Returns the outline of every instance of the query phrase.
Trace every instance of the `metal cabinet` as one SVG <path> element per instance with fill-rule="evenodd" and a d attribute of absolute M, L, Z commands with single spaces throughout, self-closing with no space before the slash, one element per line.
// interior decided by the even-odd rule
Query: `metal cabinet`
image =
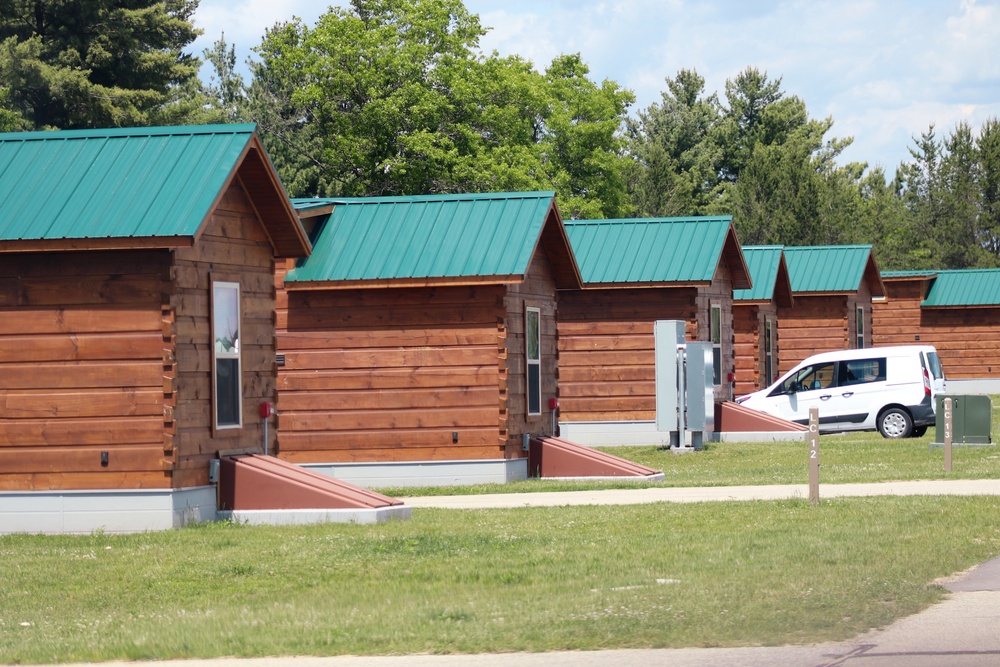
<path fill-rule="evenodd" d="M 944 443 L 944 398 L 952 398 L 952 437 L 952 442 L 956 445 L 986 445 L 991 444 L 992 405 L 989 396 L 983 395 L 950 395 L 938 394 L 936 398 L 935 443 Z"/>

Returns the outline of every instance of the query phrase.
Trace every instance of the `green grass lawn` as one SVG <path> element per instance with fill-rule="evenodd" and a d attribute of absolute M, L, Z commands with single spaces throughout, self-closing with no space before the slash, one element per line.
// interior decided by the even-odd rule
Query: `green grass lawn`
<path fill-rule="evenodd" d="M 953 447 L 952 473 L 944 472 L 944 449 L 928 447 L 935 437 L 933 428 L 924 437 L 890 441 L 875 433 L 858 433 L 820 436 L 820 483 L 849 483 L 909 480 L 1000 478 L 1000 446 Z M 602 450 L 663 472 L 666 480 L 658 483 L 640 483 L 647 486 L 711 486 L 797 484 L 808 484 L 808 445 L 804 440 L 797 442 L 737 443 L 709 442 L 702 451 L 680 454 L 655 446 L 606 447 Z M 407 488 L 396 487 L 379 490 L 390 495 L 401 496 L 484 493 L 512 493 L 528 491 L 555 491 L 577 489 L 619 488 L 625 486 L 635 486 L 637 482 L 563 482 L 554 480 L 533 479 L 514 483 L 457 487 Z"/>
<path fill-rule="evenodd" d="M 827 498 L 814 508 L 804 500 L 467 511 L 415 510 L 412 519 L 373 526 L 255 527 L 218 523 L 171 531 L 123 536 L 0 536 L 0 664 L 235 656 L 448 653 L 654 647 L 766 645 L 843 640 L 925 608 L 944 594 L 933 582 L 1000 554 L 1000 497 Z M 943 472 L 943 451 L 928 448 L 934 430 L 921 438 L 890 442 L 873 433 L 821 437 L 821 483 L 1000 477 L 1000 452 L 994 447 L 955 447 L 953 473 Z M 611 452 L 665 472 L 667 486 L 807 483 L 806 442 L 709 443 L 703 451 L 680 455 L 654 447 L 608 448 Z M 533 480 L 505 485 L 425 489 L 383 489 L 393 495 L 535 491 L 630 486 L 635 483 L 586 483 Z"/>
<path fill-rule="evenodd" d="M 479 511 L 419 510 L 409 520 L 371 526 L 333 524 L 284 528 L 212 524 L 171 531 L 124 536 L 2 536 L 0 542 L 0 663 L 16 663 L 235 656 L 435 653 L 657 647 L 767 645 L 845 639 L 928 606 L 943 595 L 933 581 L 1000 554 L 1000 498 L 881 497 L 825 500 L 815 508 L 803 500 L 606 507 L 572 507 Z"/>

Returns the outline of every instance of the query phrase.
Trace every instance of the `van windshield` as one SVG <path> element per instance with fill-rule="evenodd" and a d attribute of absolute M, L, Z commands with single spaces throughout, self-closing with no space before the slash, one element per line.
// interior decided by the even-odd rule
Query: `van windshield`
<path fill-rule="evenodd" d="M 938 356 L 935 352 L 929 352 L 926 354 L 928 362 L 929 369 L 934 379 L 944 379 L 944 372 Z"/>

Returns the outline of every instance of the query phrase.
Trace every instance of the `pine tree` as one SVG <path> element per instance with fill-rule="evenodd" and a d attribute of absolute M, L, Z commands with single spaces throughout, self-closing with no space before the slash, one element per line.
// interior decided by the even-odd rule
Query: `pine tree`
<path fill-rule="evenodd" d="M 198 0 L 131 0 L 125 3 L 108 0 L 0 0 L 0 86 L 9 90 L 5 107 L 22 118 L 29 128 L 42 129 L 149 125 L 170 118 L 172 122 L 183 121 L 188 112 L 177 114 L 178 108 L 187 109 L 200 120 L 200 105 L 191 101 L 200 94 L 198 83 L 199 59 L 182 51 L 199 34 L 190 21 Z"/>

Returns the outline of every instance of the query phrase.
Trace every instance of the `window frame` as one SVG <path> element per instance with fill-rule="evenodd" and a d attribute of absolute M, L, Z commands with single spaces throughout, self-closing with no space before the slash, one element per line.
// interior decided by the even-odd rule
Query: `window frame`
<path fill-rule="evenodd" d="M 243 372 L 241 339 L 242 321 L 242 289 L 238 280 L 229 280 L 213 277 L 210 281 L 210 323 L 212 358 L 211 379 L 212 421 L 213 432 L 243 429 Z M 236 379 L 235 390 L 235 406 L 230 403 L 227 407 L 235 409 L 236 419 L 221 421 L 223 403 L 220 399 L 219 386 L 220 366 L 222 361 L 228 365 L 235 360 Z M 234 345 L 229 351 L 220 346 L 220 308 L 231 305 L 235 307 L 236 328 Z M 235 295 L 235 299 L 222 299 L 223 290 Z"/>
<path fill-rule="evenodd" d="M 812 391 L 831 390 L 837 386 L 837 361 L 825 361 L 814 363 L 799 369 L 798 372 L 788 378 L 768 394 L 769 397 L 797 394 L 803 392 Z M 804 380 L 810 379 L 819 386 L 806 386 Z"/>
<path fill-rule="evenodd" d="M 838 362 L 837 380 L 836 387 L 849 387 L 887 381 L 887 357 L 872 356 L 863 358 L 842 360 Z"/>
<path fill-rule="evenodd" d="M 526 415 L 531 416 L 538 416 L 542 415 L 541 396 L 542 392 L 541 365 L 542 352 L 541 347 L 541 308 L 525 305 L 524 331 L 525 345 L 524 351 L 525 357 L 525 381 Z M 529 323 L 533 316 L 536 322 L 533 342 Z M 535 371 L 535 387 L 532 387 L 532 370 L 533 366 Z M 532 341 L 535 346 L 535 358 L 532 358 Z M 531 402 L 534 397 L 536 406 Z"/>
<path fill-rule="evenodd" d="M 865 349 L 865 325 L 864 321 L 865 315 L 864 307 L 858 306 L 856 308 L 856 326 L 855 337 L 856 349 Z"/>
<path fill-rule="evenodd" d="M 719 387 L 722 383 L 722 372 L 721 368 L 722 356 L 721 344 L 722 340 L 722 309 L 721 305 L 715 304 L 710 304 L 709 338 L 712 344 L 713 360 L 713 384 Z"/>
<path fill-rule="evenodd" d="M 764 373 L 765 377 L 762 386 L 767 387 L 771 385 L 775 380 L 774 365 L 774 322 L 773 318 L 765 317 L 764 326 Z"/>

